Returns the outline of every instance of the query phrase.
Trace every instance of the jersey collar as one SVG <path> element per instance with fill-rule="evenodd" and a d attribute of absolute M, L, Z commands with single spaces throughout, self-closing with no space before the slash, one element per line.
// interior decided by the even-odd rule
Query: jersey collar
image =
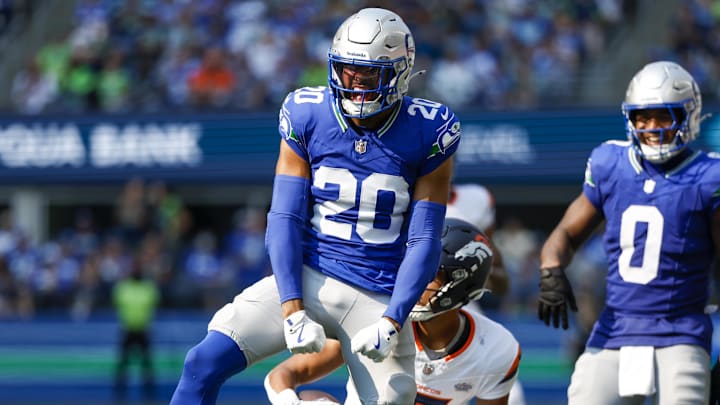
<path fill-rule="evenodd" d="M 335 101 L 331 103 L 332 106 L 334 115 L 343 133 L 346 132 L 349 126 L 346 121 L 344 117 L 339 109 L 338 105 Z"/>
<path fill-rule="evenodd" d="M 390 116 L 383 126 L 377 131 L 377 136 L 380 137 L 386 133 L 392 126 L 396 120 L 399 115 L 402 105 L 402 100 L 400 100 Z"/>
<path fill-rule="evenodd" d="M 386 133 L 392 126 L 396 120 L 399 115 L 402 105 L 402 100 L 400 100 L 390 116 L 383 126 L 377 131 L 377 136 L 380 137 Z M 334 115 L 343 133 L 346 132 L 349 127 L 349 125 L 341 112 L 337 103 L 331 102 L 332 106 Z"/>
<path fill-rule="evenodd" d="M 700 156 L 700 151 L 694 151 L 691 155 L 687 157 L 680 163 L 670 170 L 664 173 L 662 177 L 668 178 L 673 175 L 677 173 L 686 167 L 692 162 Z M 637 175 L 643 172 L 647 172 L 643 168 L 642 164 L 639 159 L 637 152 L 632 147 L 628 147 L 628 156 L 631 164 Z"/>
<path fill-rule="evenodd" d="M 465 327 L 468 333 L 464 333 L 464 342 L 460 345 L 460 347 L 442 358 L 445 362 L 449 361 L 465 352 L 472 342 L 473 342 L 476 331 L 476 326 L 474 317 L 469 313 L 463 309 L 460 309 L 460 313 L 466 318 L 467 322 Z M 424 351 L 424 348 L 420 340 L 417 328 L 418 327 L 414 321 L 412 324 L 417 351 Z"/>

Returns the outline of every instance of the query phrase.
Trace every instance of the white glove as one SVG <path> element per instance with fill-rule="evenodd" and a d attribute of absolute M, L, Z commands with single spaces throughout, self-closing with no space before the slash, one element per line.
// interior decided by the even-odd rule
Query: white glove
<path fill-rule="evenodd" d="M 351 339 L 351 349 L 353 353 L 359 353 L 366 356 L 375 362 L 382 362 L 396 346 L 398 341 L 398 332 L 390 321 L 385 318 L 381 318 L 378 322 L 362 329 Z"/>
<path fill-rule="evenodd" d="M 320 352 L 326 341 L 326 336 L 323 327 L 309 318 L 306 314 L 304 310 L 300 310 L 287 317 L 284 321 L 284 335 L 287 347 L 292 354 Z"/>

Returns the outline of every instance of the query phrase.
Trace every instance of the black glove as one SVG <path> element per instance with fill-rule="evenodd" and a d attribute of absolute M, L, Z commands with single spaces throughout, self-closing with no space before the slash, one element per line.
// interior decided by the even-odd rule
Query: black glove
<path fill-rule="evenodd" d="M 548 327 L 552 318 L 554 328 L 558 328 L 560 319 L 562 318 L 562 329 L 568 329 L 568 320 L 567 305 L 574 311 L 578 311 L 574 295 L 570 284 L 562 268 L 540 269 L 540 281 L 539 283 L 540 291 L 538 307 L 538 316 Z"/>
<path fill-rule="evenodd" d="M 717 359 L 711 371 L 710 396 L 709 405 L 717 405 L 720 401 L 720 359 Z"/>

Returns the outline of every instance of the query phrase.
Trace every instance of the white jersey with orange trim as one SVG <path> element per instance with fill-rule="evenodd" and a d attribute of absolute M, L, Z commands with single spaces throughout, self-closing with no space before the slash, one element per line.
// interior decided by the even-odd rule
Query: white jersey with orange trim
<path fill-rule="evenodd" d="M 470 332 L 466 341 L 456 352 L 434 360 L 427 355 L 415 332 L 416 345 L 415 376 L 418 391 L 415 404 L 432 405 L 451 405 L 466 404 L 475 398 L 486 399 L 495 399 L 508 395 L 517 378 L 521 352 L 519 344 L 510 331 L 500 324 L 469 308 L 465 308 L 461 311 L 469 323 Z M 347 385 L 347 397 L 345 404 L 360 404 L 350 380 Z"/>
<path fill-rule="evenodd" d="M 447 206 L 446 217 L 462 219 L 472 224 L 484 232 L 495 224 L 495 203 L 494 198 L 490 191 L 484 186 L 477 184 L 457 184 L 452 186 Z"/>

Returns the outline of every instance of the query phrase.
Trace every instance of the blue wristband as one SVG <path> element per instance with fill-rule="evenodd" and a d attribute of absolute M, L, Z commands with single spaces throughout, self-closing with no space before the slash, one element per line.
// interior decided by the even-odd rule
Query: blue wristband
<path fill-rule="evenodd" d="M 439 265 L 441 249 L 441 234 L 444 223 L 446 206 L 428 201 L 416 201 L 413 207 L 408 232 L 408 239 L 406 253 L 401 263 L 389 305 L 384 315 L 396 321 L 402 325 L 407 318 L 412 308 L 416 303 L 429 283 L 435 276 Z"/>
<path fill-rule="evenodd" d="M 302 177 L 283 175 L 275 175 L 271 207 L 267 217 L 267 226 L 265 244 L 279 291 L 281 303 L 293 299 L 302 298 L 303 233 L 308 213 L 308 200 L 310 184 L 309 180 Z"/>

